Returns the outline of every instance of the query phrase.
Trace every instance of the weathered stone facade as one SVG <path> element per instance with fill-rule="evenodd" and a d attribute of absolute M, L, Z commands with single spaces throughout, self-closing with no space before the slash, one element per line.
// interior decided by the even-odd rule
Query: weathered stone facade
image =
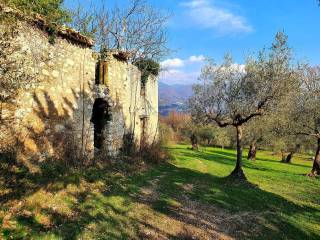
<path fill-rule="evenodd" d="M 115 53 L 110 52 L 103 61 L 104 71 L 103 83 L 97 81 L 99 56 L 89 47 L 80 42 L 72 41 L 66 36 L 60 36 L 56 39 L 55 44 L 50 44 L 46 33 L 37 27 L 25 22 L 20 22 L 18 34 L 13 41 L 20 49 L 14 57 L 25 58 L 23 70 L 33 76 L 33 80 L 17 93 L 15 100 L 10 104 L 5 105 L 2 109 L 2 119 L 9 119 L 1 127 L 1 142 L 8 144 L 10 135 L 20 142 L 23 147 L 19 154 L 23 157 L 30 156 L 34 159 L 42 159 L 50 157 L 60 158 L 74 153 L 92 158 L 94 153 L 94 127 L 91 121 L 93 106 L 96 99 L 103 99 L 108 103 L 111 119 L 107 121 L 103 130 L 104 137 L 102 150 L 108 155 L 114 155 L 118 153 L 123 143 L 124 134 L 133 133 L 136 144 L 140 145 L 141 141 L 151 143 L 157 138 L 158 122 L 158 86 L 156 77 L 150 77 L 145 87 L 141 88 L 141 73 L 136 67 L 124 60 L 118 59 Z M 16 144 L 12 140 L 10 144 Z"/>

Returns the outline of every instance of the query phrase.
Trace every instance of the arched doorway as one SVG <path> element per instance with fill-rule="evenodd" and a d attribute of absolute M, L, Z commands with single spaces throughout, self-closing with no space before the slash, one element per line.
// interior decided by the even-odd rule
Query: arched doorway
<path fill-rule="evenodd" d="M 100 150 L 102 147 L 104 143 L 105 139 L 104 132 L 105 134 L 105 129 L 107 125 L 108 121 L 111 121 L 111 115 L 110 106 L 106 100 L 102 98 L 97 98 L 94 103 L 92 113 L 91 121 L 94 125 L 94 146 L 95 148 Z"/>

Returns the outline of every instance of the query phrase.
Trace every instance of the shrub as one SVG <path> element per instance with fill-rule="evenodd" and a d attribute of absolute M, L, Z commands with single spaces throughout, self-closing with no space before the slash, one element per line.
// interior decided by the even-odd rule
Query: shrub
<path fill-rule="evenodd" d="M 168 159 L 169 158 L 166 150 L 162 142 L 160 141 L 156 143 L 149 146 L 144 147 L 140 153 L 142 158 L 143 159 L 145 163 L 156 164 L 160 164 L 166 162 Z"/>
<path fill-rule="evenodd" d="M 64 24 L 71 21 L 71 17 L 68 11 L 66 10 L 62 7 L 63 3 L 63 0 L 2 0 L 4 3 L 12 7 L 14 7 L 22 11 L 27 14 L 36 13 L 37 13 L 43 16 L 48 22 L 56 24 Z"/>
<path fill-rule="evenodd" d="M 157 164 L 165 162 L 168 158 L 167 152 L 165 148 L 167 141 L 164 137 L 165 137 L 160 127 L 159 139 L 153 143 L 149 144 L 145 144 L 139 147 L 134 141 L 134 137 L 132 133 L 125 134 L 123 140 L 123 145 L 121 149 L 120 156 L 121 160 L 129 163 L 133 165 L 153 164 Z"/>
<path fill-rule="evenodd" d="M 160 71 L 160 64 L 157 62 L 151 59 L 140 59 L 133 64 L 136 65 L 141 72 L 142 76 L 141 77 L 141 82 L 142 86 L 145 86 L 150 75 L 158 76 Z"/>

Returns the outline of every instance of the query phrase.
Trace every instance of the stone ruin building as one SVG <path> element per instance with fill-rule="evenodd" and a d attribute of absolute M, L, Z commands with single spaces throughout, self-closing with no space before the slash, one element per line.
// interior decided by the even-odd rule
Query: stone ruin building
<path fill-rule="evenodd" d="M 19 142 L 22 147 L 18 154 L 21 158 L 27 156 L 32 159 L 61 158 L 68 154 L 84 154 L 91 159 L 97 151 L 113 156 L 119 152 L 126 136 L 131 136 L 136 145 L 151 144 L 157 139 L 158 131 L 158 84 L 156 76 L 150 76 L 144 87 L 141 83 L 141 73 L 138 68 L 127 61 L 126 54 L 115 51 L 108 51 L 103 58 L 93 50 L 94 45 L 93 41 L 70 29 L 59 29 L 54 44 L 50 43 L 48 34 L 45 30 L 44 22 L 40 19 L 31 19 L 25 18 L 19 21 L 17 33 L 14 39 L 14 44 L 19 50 L 14 54 L 14 58 L 23 59 L 21 70 L 32 76 L 32 80 L 26 84 L 24 88 L 18 91 L 14 100 L 1 106 L 1 120 L 10 119 L 1 124 L 0 143 L 4 147 Z"/>

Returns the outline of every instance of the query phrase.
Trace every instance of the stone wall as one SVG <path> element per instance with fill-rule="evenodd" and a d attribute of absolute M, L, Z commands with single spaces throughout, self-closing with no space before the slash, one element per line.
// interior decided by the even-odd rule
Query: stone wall
<path fill-rule="evenodd" d="M 111 136 L 105 138 L 112 139 L 112 142 L 107 143 L 107 146 L 112 146 L 112 151 L 114 155 L 121 147 L 123 143 L 123 136 L 130 133 L 134 135 L 135 145 L 140 146 L 143 134 L 145 132 L 146 142 L 150 144 L 157 139 L 158 119 L 158 84 L 157 80 L 154 76 L 150 76 L 144 89 L 141 87 L 141 73 L 137 67 L 123 60 L 119 60 L 114 53 L 110 52 L 104 60 L 105 69 L 107 69 L 102 85 L 95 86 L 100 89 L 100 93 L 105 87 L 105 94 L 99 97 L 104 97 L 112 107 L 112 120 L 110 124 L 110 129 L 108 132 Z M 143 119 L 146 119 L 146 123 L 143 127 Z"/>
<path fill-rule="evenodd" d="M 117 58 L 111 52 L 104 61 L 107 66 L 106 81 L 102 84 L 96 84 L 96 67 L 98 55 L 89 48 L 64 38 L 58 37 L 54 45 L 50 44 L 46 33 L 34 26 L 21 22 L 18 30 L 19 34 L 13 40 L 20 50 L 12 57 L 24 59 L 23 71 L 33 76 L 33 80 L 17 93 L 16 99 L 11 103 L 3 106 L 2 115 L 4 122 L 1 126 L 0 144 L 18 144 L 22 146 L 18 154 L 24 159 L 45 159 L 49 157 L 59 158 L 84 156 L 89 158 L 93 158 L 94 146 L 93 139 L 94 131 L 93 124 L 90 122 L 94 100 L 98 98 L 103 98 L 110 104 L 112 119 L 106 124 L 105 135 L 105 150 L 108 155 L 115 155 L 123 145 L 123 136 L 128 133 L 133 133 L 135 142 L 140 146 L 142 134 L 146 135 L 146 141 L 151 144 L 157 136 L 158 114 L 158 86 L 156 77 L 150 77 L 145 87 L 145 91 L 141 90 L 141 73 L 135 66 L 123 60 Z"/>
<path fill-rule="evenodd" d="M 14 58 L 23 58 L 24 62 L 23 71 L 32 76 L 30 83 L 26 83 L 23 88 L 19 91 L 16 98 L 9 108 L 3 110 L 3 119 L 11 119 L 1 126 L 11 133 L 11 136 L 22 145 L 19 154 L 23 157 L 27 156 L 33 159 L 43 159 L 49 157 L 62 157 L 75 151 L 78 155 L 82 153 L 92 156 L 92 127 L 90 123 L 91 111 L 94 98 L 95 60 L 91 49 L 70 43 L 67 39 L 57 38 L 54 45 L 49 43 L 47 34 L 35 27 L 22 22 L 18 25 L 18 34 L 14 39 L 15 45 L 19 47 Z M 11 140 L 11 144 L 16 143 Z"/>

